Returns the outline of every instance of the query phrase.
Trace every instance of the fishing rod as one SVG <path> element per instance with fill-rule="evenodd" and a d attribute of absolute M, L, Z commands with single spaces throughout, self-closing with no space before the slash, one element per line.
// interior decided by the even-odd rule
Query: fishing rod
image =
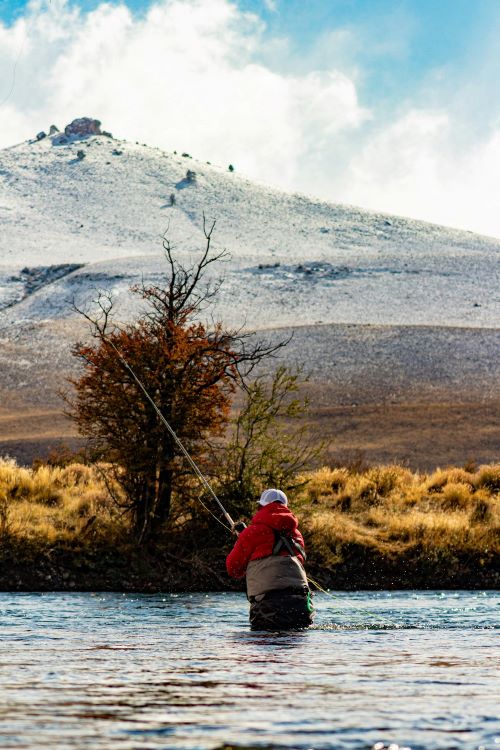
<path fill-rule="evenodd" d="M 123 365 L 140 388 L 162 422 L 173 439 L 195 474 L 203 486 L 209 493 L 215 501 L 226 519 L 230 525 L 232 531 L 235 526 L 233 519 L 219 500 L 210 484 L 186 449 L 181 441 L 153 399 L 140 379 L 112 341 L 108 338 L 104 339 L 114 350 Z"/>
<path fill-rule="evenodd" d="M 231 533 L 237 526 L 215 493 L 210 484 L 188 452 L 175 432 L 140 379 L 112 341 L 107 338 L 103 339 L 112 347 L 121 362 L 137 384 L 172 437 L 199 480 L 215 501 L 226 519 L 230 525 L 230 529 Z M 314 585 L 314 587 L 331 598 L 337 598 L 330 592 L 325 590 L 318 582 L 307 576 L 308 582 Z M 213 515 L 209 508 L 198 498 L 201 504 Z M 370 614 L 375 614 L 363 607 L 362 609 Z M 388 622 L 392 622 L 387 618 L 383 617 Z"/>

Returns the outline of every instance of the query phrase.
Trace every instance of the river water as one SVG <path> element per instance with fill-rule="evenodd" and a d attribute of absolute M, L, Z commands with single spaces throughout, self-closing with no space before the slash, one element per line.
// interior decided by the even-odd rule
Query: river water
<path fill-rule="evenodd" d="M 211 749 L 228 746 L 302 749 L 378 748 L 500 748 L 498 620 L 500 597 L 496 592 L 360 592 L 316 596 L 316 625 L 305 632 L 269 634 L 250 631 L 247 624 L 247 603 L 243 594 L 178 594 L 156 595 L 53 593 L 0 593 L 0 748 L 155 750 L 159 748 Z"/>

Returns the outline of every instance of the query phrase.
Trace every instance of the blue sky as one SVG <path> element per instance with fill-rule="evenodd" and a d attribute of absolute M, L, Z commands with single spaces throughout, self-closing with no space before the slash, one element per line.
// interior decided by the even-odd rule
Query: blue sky
<path fill-rule="evenodd" d="M 500 105 L 497 98 L 500 75 L 500 0 L 211 0 L 162 0 L 152 12 L 150 3 L 128 0 L 128 14 L 115 3 L 113 12 L 97 0 L 69 4 L 63 0 L 46 0 L 30 7 L 18 0 L 0 0 L 0 115 L 8 117 L 13 133 L 3 135 L 0 147 L 26 136 L 29 128 L 41 129 L 43 116 L 55 121 L 84 113 L 74 110 L 79 101 L 119 134 L 166 148 L 179 146 L 213 161 L 232 161 L 251 177 L 341 202 L 345 201 L 500 235 L 500 204 L 494 195 L 500 155 Z M 142 81 L 150 81 L 151 119 L 157 115 L 160 98 L 170 114 L 181 98 L 186 117 L 178 118 L 167 131 L 132 120 L 123 103 L 124 96 L 143 110 L 150 106 Z M 95 77 L 85 72 L 85 89 L 72 91 L 76 72 L 68 70 L 87 54 L 107 62 L 105 81 L 96 64 Z M 196 128 L 208 88 L 217 107 L 213 120 Z M 253 117 L 259 106 L 264 107 L 264 123 Z M 45 66 L 43 79 L 35 87 L 40 62 Z M 273 152 L 279 154 L 279 164 L 271 164 Z M 117 87 L 122 97 L 107 95 Z M 175 68 L 175 82 L 167 73 Z"/>
<path fill-rule="evenodd" d="M 267 0 L 240 0 L 236 4 L 242 9 L 256 14 L 265 21 L 267 38 L 284 37 L 289 41 L 290 49 L 288 64 L 300 67 L 301 59 L 311 57 L 319 39 L 328 31 L 340 28 L 352 31 L 363 36 L 367 43 L 360 42 L 356 49 L 345 51 L 345 64 L 363 63 L 368 73 L 362 85 L 367 96 L 373 98 L 406 98 L 409 91 L 422 82 L 430 70 L 445 67 L 450 75 L 464 67 L 473 66 L 484 42 L 494 29 L 498 30 L 500 19 L 500 0 Z M 24 0 L 0 0 L 0 20 L 8 24 L 24 14 L 27 4 Z M 141 0 L 129 0 L 125 4 L 137 15 L 143 14 L 152 3 Z M 73 4 L 90 11 L 99 5 L 98 0 L 83 0 Z M 329 67 L 331 60 L 325 55 L 316 57 L 317 66 Z"/>

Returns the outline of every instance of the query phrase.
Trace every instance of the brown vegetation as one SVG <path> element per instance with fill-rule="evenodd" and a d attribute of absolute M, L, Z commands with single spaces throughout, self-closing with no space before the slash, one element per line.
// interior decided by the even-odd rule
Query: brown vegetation
<path fill-rule="evenodd" d="M 174 256 L 172 246 L 166 234 L 163 239 L 166 263 L 166 274 L 162 285 L 134 285 L 129 291 L 141 300 L 142 312 L 134 322 L 119 325 L 113 319 L 113 298 L 110 292 L 100 292 L 94 313 L 75 308 L 89 322 L 94 340 L 91 344 L 77 344 L 73 353 L 82 362 L 84 371 L 70 380 L 75 392 L 66 398 L 73 419 L 95 458 L 111 464 L 109 472 L 121 487 L 121 506 L 131 514 L 138 541 L 160 536 L 162 527 L 170 515 L 173 496 L 181 490 L 186 469 L 182 454 L 186 448 L 197 461 L 205 454 L 207 438 L 223 436 L 229 418 L 231 401 L 237 386 L 244 386 L 249 375 L 262 360 L 278 351 L 286 342 L 268 346 L 250 334 L 228 329 L 220 322 L 213 322 L 209 328 L 199 320 L 200 311 L 205 311 L 219 291 L 222 281 L 205 280 L 205 275 L 211 267 L 224 259 L 226 252 L 212 253 L 211 244 L 215 221 L 208 227 L 204 219 L 205 246 L 192 266 L 183 266 Z"/>
<path fill-rule="evenodd" d="M 434 576 L 439 570 L 442 583 L 462 580 L 460 568 L 465 564 L 471 572 L 466 585 L 475 586 L 474 569 L 477 565 L 477 581 L 482 580 L 480 568 L 494 569 L 500 554 L 500 466 L 437 469 L 432 474 L 417 474 L 401 466 L 375 466 L 363 471 L 351 471 L 346 468 L 324 469 L 313 473 L 301 497 L 297 499 L 297 508 L 308 543 L 311 558 L 319 572 L 338 570 L 354 554 L 364 559 L 369 558 L 375 579 L 377 568 L 396 571 L 402 565 L 416 567 L 402 572 L 401 578 L 413 578 L 416 586 L 427 579 L 427 570 L 432 569 Z M 333 584 L 332 577 L 327 574 L 325 580 Z M 369 579 L 367 587 L 377 582 Z"/>
<path fill-rule="evenodd" d="M 439 469 L 429 474 L 417 474 L 399 466 L 381 466 L 358 470 L 346 467 L 322 469 L 297 478 L 308 483 L 295 493 L 292 507 L 299 517 L 309 551 L 309 571 L 323 585 L 340 588 L 418 587 L 497 587 L 500 550 L 500 465 L 477 467 Z M 11 459 L 0 460 L 0 587 L 5 588 L 64 588 L 70 581 L 72 588 L 129 588 L 137 590 L 195 588 L 229 588 L 231 584 L 224 574 L 224 554 L 232 539 L 218 526 L 214 529 L 212 520 L 196 500 L 173 515 L 163 543 L 145 556 L 134 544 L 128 522 L 110 496 L 105 466 L 76 464 L 59 467 L 43 465 L 33 469 L 20 468 Z"/>
<path fill-rule="evenodd" d="M 33 542 L 41 546 L 87 539 L 105 541 L 111 545 L 127 532 L 126 525 L 111 496 L 100 467 L 75 463 L 62 467 L 42 465 L 32 469 L 19 467 L 12 459 L 1 459 L 0 464 L 0 536 L 4 542 L 8 538 L 12 540 Z"/>

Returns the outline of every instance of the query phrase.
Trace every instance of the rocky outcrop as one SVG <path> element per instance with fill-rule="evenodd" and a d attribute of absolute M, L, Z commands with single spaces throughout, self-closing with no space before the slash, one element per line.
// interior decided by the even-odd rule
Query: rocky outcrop
<path fill-rule="evenodd" d="M 94 135 L 101 135 L 101 122 L 98 120 L 86 117 L 82 117 L 74 120 L 64 128 L 64 132 L 67 137 L 84 137 Z"/>
<path fill-rule="evenodd" d="M 112 138 L 112 134 L 106 131 L 101 131 L 101 123 L 99 120 L 87 117 L 82 117 L 74 120 L 65 127 L 62 134 L 55 125 L 51 125 L 49 134 L 53 145 L 58 146 L 95 136 L 104 136 Z"/>

